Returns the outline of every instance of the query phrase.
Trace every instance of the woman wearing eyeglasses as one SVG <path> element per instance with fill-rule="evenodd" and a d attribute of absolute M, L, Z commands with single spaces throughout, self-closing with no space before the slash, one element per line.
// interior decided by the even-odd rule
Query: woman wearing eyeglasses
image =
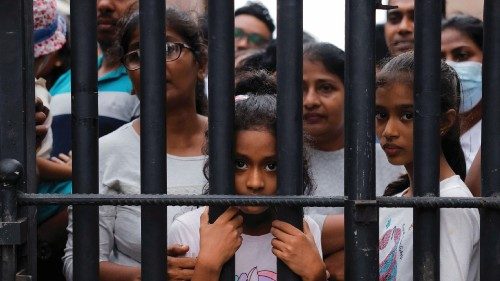
<path fill-rule="evenodd" d="M 166 150 L 168 194 L 201 194 L 206 181 L 202 172 L 206 157 L 202 153 L 205 132 L 207 128 L 207 118 L 199 113 L 203 104 L 199 101 L 197 113 L 197 96 L 203 96 L 203 80 L 207 58 L 206 49 L 203 45 L 198 26 L 188 15 L 174 9 L 166 9 L 166 16 L 166 86 L 165 101 L 167 113 L 165 123 L 167 134 Z M 140 280 L 141 247 L 140 206 L 102 206 L 99 210 L 99 226 L 100 236 L 99 257 L 100 265 L 99 270 L 100 280 Z M 111 194 L 140 194 L 140 142 L 141 128 L 139 118 L 100 139 L 99 167 L 100 193 Z M 140 83 L 139 12 L 134 12 L 123 22 L 118 42 L 123 52 L 122 62 L 127 69 L 135 91 L 140 99 L 141 93 Z M 167 271 L 170 280 L 189 280 L 195 265 L 195 258 L 169 258 Z M 72 226 L 71 221 L 68 227 L 69 236 L 64 261 L 64 271 L 69 281 L 72 277 Z M 168 207 L 168 227 L 176 215 L 188 211 L 179 207 Z M 174 256 L 181 255 L 188 251 L 187 246 L 171 247 L 168 254 Z"/>

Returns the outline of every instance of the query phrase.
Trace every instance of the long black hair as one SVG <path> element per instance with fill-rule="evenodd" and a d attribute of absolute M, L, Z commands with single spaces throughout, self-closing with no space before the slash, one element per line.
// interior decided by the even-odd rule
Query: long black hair
<path fill-rule="evenodd" d="M 458 31 L 472 40 L 479 48 L 482 52 L 483 46 L 483 22 L 479 19 L 472 16 L 467 15 L 459 14 L 443 21 L 442 23 L 441 30 L 443 31 L 447 29 L 454 29 Z"/>
<path fill-rule="evenodd" d="M 331 43 L 319 42 L 312 42 L 304 45 L 303 50 L 303 58 L 309 60 L 309 61 L 320 62 L 323 64 L 327 71 L 339 77 L 344 84 L 345 55 L 345 52 Z"/>
<path fill-rule="evenodd" d="M 192 48 L 192 52 L 196 61 L 200 67 L 206 66 L 208 58 L 207 55 L 207 48 L 205 44 L 203 44 L 202 31 L 197 20 L 195 19 L 189 14 L 172 7 L 167 7 L 165 13 L 165 24 L 176 33 L 184 39 L 186 43 Z M 129 52 L 128 48 L 132 35 L 139 27 L 139 12 L 136 7 L 130 11 L 128 15 L 119 22 L 119 29 L 115 45 L 117 45 L 118 52 L 116 52 L 120 57 Z M 208 111 L 208 100 L 205 94 L 205 81 L 202 79 L 198 79 L 196 85 L 195 91 L 196 103 L 196 110 L 198 114 L 206 115 Z"/>
<path fill-rule="evenodd" d="M 415 66 L 414 53 L 411 51 L 399 55 L 389 60 L 382 68 L 377 77 L 377 89 L 382 88 L 395 83 L 404 83 L 413 89 L 413 82 Z M 466 171 L 465 159 L 460 141 L 460 121 L 457 113 L 456 121 L 441 138 L 441 148 L 448 163 L 454 172 L 460 176 L 463 181 L 465 179 Z M 444 61 L 440 61 L 440 72 L 441 76 L 440 81 L 441 86 L 440 103 L 440 110 L 441 114 L 445 114 L 448 110 L 453 109 L 458 113 L 459 112 L 460 96 L 461 90 L 458 76 L 454 69 Z M 383 196 L 390 196 L 401 192 L 410 186 L 410 181 L 407 174 L 401 177 L 396 181 L 388 185 Z"/>
<path fill-rule="evenodd" d="M 276 137 L 277 113 L 277 87 L 275 77 L 270 73 L 264 70 L 258 70 L 256 71 L 242 72 L 238 73 L 237 81 L 235 87 L 235 95 L 237 98 L 235 105 L 234 136 L 240 131 L 249 130 L 264 131 L 269 132 Z M 308 147 L 305 145 L 303 159 L 303 188 L 304 194 L 310 195 L 313 191 L 314 185 L 309 172 L 308 157 Z M 208 159 L 205 163 L 203 171 L 207 181 L 209 178 L 209 163 Z M 208 132 L 206 138 L 205 152 L 208 156 Z M 208 191 L 205 187 L 205 194 Z"/>

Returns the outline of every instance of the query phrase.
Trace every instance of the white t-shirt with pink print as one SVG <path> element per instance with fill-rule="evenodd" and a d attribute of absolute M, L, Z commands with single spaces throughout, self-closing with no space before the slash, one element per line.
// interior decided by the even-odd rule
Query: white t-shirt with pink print
<path fill-rule="evenodd" d="M 479 280 L 479 213 L 477 209 L 454 209 L 449 208 L 440 210 L 440 281 L 472 281 Z M 379 214 L 379 281 L 408 281 L 413 280 L 413 208 L 381 208 Z M 440 182 L 440 197 L 472 197 L 471 192 L 457 174 Z M 404 192 L 394 195 L 400 198 Z"/>
<path fill-rule="evenodd" d="M 258 236 L 254 236 L 242 234 L 243 241 L 242 244 L 235 254 L 235 281 L 277 281 L 277 259 L 272 252 L 271 240 L 275 237 L 270 233 Z M 176 218 L 172 224 L 168 234 L 168 245 L 177 244 L 189 245 L 189 251 L 185 256 L 192 257 L 197 257 L 200 250 L 200 234 L 199 230 L 200 226 L 200 217 L 205 208 L 199 208 Z M 322 256 L 321 243 L 321 233 L 319 227 L 315 221 L 306 215 L 304 218 L 310 229 L 320 256 Z"/>

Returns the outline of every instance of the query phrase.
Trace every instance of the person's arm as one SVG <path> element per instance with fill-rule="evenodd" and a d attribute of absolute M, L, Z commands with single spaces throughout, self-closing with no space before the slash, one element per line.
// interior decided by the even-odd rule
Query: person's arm
<path fill-rule="evenodd" d="M 345 244 L 344 233 L 344 214 L 339 214 L 337 215 L 328 215 L 325 220 L 323 224 L 323 228 L 321 234 L 321 241 L 322 245 L 323 255 L 326 256 L 339 251 L 343 249 Z"/>
<path fill-rule="evenodd" d="M 193 276 L 192 281 L 218 281 L 223 266 L 236 252 L 242 243 L 242 239 L 241 235 L 243 230 L 243 218 L 238 214 L 239 210 L 234 207 L 229 207 L 213 224 L 209 224 L 208 207 L 203 213 L 200 218 L 200 249 Z"/>
<path fill-rule="evenodd" d="M 473 196 L 477 197 L 481 196 L 481 148 L 479 148 L 479 150 L 474 159 L 468 172 L 466 177 L 465 182 L 467 186 L 473 195 Z"/>
<path fill-rule="evenodd" d="M 167 272 L 168 280 L 184 280 L 188 281 L 191 280 L 196 262 L 196 258 L 181 257 L 185 255 L 189 249 L 187 246 L 179 245 L 173 245 L 168 247 L 167 252 Z M 99 277 L 101 281 L 136 281 L 141 280 L 141 267 L 126 266 L 106 261 L 101 261 L 99 265 Z"/>
<path fill-rule="evenodd" d="M 271 232 L 275 238 L 271 242 L 273 248 L 272 251 L 274 255 L 285 263 L 290 269 L 301 277 L 303 281 L 322 281 L 326 280 L 326 268 L 321 257 L 307 222 L 304 222 L 304 233 L 290 224 L 276 219 L 272 224 Z"/>
<path fill-rule="evenodd" d="M 345 262 L 345 253 L 344 249 L 341 250 L 331 254 L 327 257 L 324 259 L 327 270 L 330 274 L 330 276 L 328 280 L 332 280 L 339 281 L 345 280 L 344 268 Z"/>
<path fill-rule="evenodd" d="M 104 262 L 109 261 L 109 257 L 114 246 L 114 226 L 116 215 L 116 206 L 99 206 L 99 258 L 100 262 Z M 73 281 L 73 236 L 72 209 L 71 205 L 68 209 L 68 225 L 67 229 L 68 237 L 65 250 L 64 251 L 65 253 L 63 257 L 63 272 L 67 281 Z"/>
<path fill-rule="evenodd" d="M 115 263 L 109 261 L 110 257 L 115 246 L 115 238 L 116 208 L 115 206 L 100 206 L 99 209 L 99 280 L 104 281 L 117 281 L 121 280 L 128 281 L 132 281 L 141 280 L 141 270 L 139 266 L 127 266 Z M 107 194 L 112 194 L 117 192 L 108 191 Z"/>
<path fill-rule="evenodd" d="M 39 174 L 40 179 L 45 180 L 70 180 L 72 176 L 72 170 L 71 161 L 66 162 L 60 161 L 55 161 L 47 159 L 41 157 L 37 157 L 36 162 Z"/>
<path fill-rule="evenodd" d="M 141 268 L 139 267 L 127 266 L 121 265 L 107 261 L 101 261 L 99 264 L 99 280 L 104 281 L 136 281 L 141 280 Z"/>
<path fill-rule="evenodd" d="M 345 254 L 344 249 L 345 245 L 344 228 L 344 214 L 339 214 L 337 215 L 329 215 L 325 220 L 321 234 L 322 238 L 322 247 L 325 259 L 324 259 L 326 267 L 330 275 L 329 280 L 344 280 L 344 262 Z"/>

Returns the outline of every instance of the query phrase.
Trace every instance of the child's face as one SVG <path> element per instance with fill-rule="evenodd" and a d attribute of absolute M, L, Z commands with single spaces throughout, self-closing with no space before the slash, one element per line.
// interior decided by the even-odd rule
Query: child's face
<path fill-rule="evenodd" d="M 394 83 L 377 89 L 375 98 L 376 106 L 376 133 L 381 145 L 387 156 L 390 163 L 394 165 L 407 165 L 413 162 L 413 126 L 414 108 L 413 91 L 408 85 L 400 83 Z"/>
<path fill-rule="evenodd" d="M 277 167 L 276 140 L 273 134 L 267 131 L 261 131 L 245 130 L 236 132 L 235 154 L 235 184 L 236 194 L 243 195 L 272 195 L 276 193 L 277 189 Z M 241 211 L 248 214 L 259 214 L 265 211 L 269 207 L 263 206 L 240 206 Z"/>
<path fill-rule="evenodd" d="M 311 136 L 317 140 L 322 139 L 328 139 L 334 142 L 338 137 L 343 139 L 344 125 L 344 86 L 342 81 L 337 75 L 333 74 L 326 69 L 322 62 L 304 59 L 303 64 L 303 122 L 304 130 Z"/>

